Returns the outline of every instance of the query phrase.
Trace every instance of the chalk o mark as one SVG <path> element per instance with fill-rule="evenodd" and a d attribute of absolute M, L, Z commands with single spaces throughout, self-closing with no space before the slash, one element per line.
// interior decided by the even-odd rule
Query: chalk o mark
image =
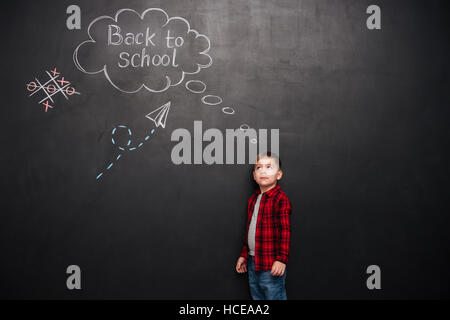
<path fill-rule="evenodd" d="M 56 88 L 53 84 L 49 84 L 51 85 L 48 85 L 46 89 L 48 93 L 52 93 L 56 92 Z"/>
<path fill-rule="evenodd" d="M 37 86 L 36 82 L 33 81 L 27 84 L 27 90 L 31 92 L 35 90 L 36 90 Z"/>
<path fill-rule="evenodd" d="M 223 110 L 222 111 L 223 113 L 231 115 L 235 113 L 235 110 L 233 108 L 229 107 L 225 107 L 221 109 Z"/>
<path fill-rule="evenodd" d="M 185 85 L 186 89 L 193 93 L 200 94 L 198 93 L 203 93 L 206 89 L 206 84 L 203 82 L 199 80 L 190 80 L 185 83 Z M 192 83 L 196 84 L 200 84 L 204 87 L 203 88 L 201 91 L 195 90 L 188 86 Z"/>
<path fill-rule="evenodd" d="M 75 89 L 72 87 L 66 87 L 66 91 L 65 89 L 66 94 L 70 95 L 69 96 L 74 94 L 75 93 L 76 93 Z"/>
<path fill-rule="evenodd" d="M 223 101 L 221 97 L 213 95 L 205 95 L 201 100 L 204 104 L 209 105 L 217 105 L 221 103 Z M 211 101 L 206 101 L 207 99 L 209 100 L 214 99 L 212 100 L 216 99 L 216 101 L 210 102 Z"/>

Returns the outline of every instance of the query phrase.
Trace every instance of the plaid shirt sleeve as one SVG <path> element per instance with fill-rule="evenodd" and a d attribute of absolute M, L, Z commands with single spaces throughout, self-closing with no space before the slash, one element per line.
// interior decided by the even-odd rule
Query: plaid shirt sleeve
<path fill-rule="evenodd" d="M 292 211 L 292 207 L 290 202 L 288 198 L 284 193 L 280 193 L 280 198 L 278 202 L 276 216 L 276 222 L 279 232 L 279 238 L 276 256 L 275 260 L 287 264 L 289 256 L 290 238 L 291 234 L 290 221 L 290 216 Z"/>
<path fill-rule="evenodd" d="M 247 261 L 248 252 L 247 241 L 244 240 L 244 242 L 241 252 L 240 257 L 244 257 Z"/>

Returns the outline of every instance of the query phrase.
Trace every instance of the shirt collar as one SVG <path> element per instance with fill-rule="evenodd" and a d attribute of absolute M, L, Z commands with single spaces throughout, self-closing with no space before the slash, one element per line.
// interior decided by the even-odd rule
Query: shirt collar
<path fill-rule="evenodd" d="M 280 188 L 279 184 L 278 186 L 277 184 L 276 186 L 269 190 L 269 191 L 263 193 L 268 197 L 272 197 Z M 257 193 L 255 194 L 260 194 L 261 192 L 260 188 L 258 187 L 255 192 Z"/>

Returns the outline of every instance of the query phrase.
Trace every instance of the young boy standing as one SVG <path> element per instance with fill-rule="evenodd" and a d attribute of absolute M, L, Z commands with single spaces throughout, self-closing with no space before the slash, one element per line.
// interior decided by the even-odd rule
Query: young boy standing
<path fill-rule="evenodd" d="M 278 156 L 270 152 L 258 154 L 253 172 L 253 177 L 259 187 L 248 201 L 248 213 L 245 237 L 241 253 L 236 265 L 236 272 L 243 273 L 248 272 L 251 297 L 255 300 L 286 300 L 285 280 L 287 271 L 286 266 L 288 260 L 291 229 L 290 228 L 290 216 L 292 209 L 291 204 L 287 196 L 276 182 L 282 178 L 281 162 Z"/>

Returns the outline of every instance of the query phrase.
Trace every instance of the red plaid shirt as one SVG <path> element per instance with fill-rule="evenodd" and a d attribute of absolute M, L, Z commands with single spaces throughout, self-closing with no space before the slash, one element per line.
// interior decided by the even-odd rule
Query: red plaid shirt
<path fill-rule="evenodd" d="M 259 210 L 257 218 L 255 238 L 255 271 L 264 271 L 271 270 L 274 261 L 279 261 L 287 264 L 289 256 L 290 234 L 291 234 L 290 221 L 290 216 L 292 209 L 291 204 L 286 194 L 281 190 L 279 185 L 277 185 L 265 193 L 261 197 Z M 244 243 L 241 252 L 241 256 L 247 260 L 248 254 L 248 244 L 247 244 L 249 225 L 252 217 L 255 204 L 258 196 L 261 192 L 258 188 L 248 201 L 248 213 Z"/>

